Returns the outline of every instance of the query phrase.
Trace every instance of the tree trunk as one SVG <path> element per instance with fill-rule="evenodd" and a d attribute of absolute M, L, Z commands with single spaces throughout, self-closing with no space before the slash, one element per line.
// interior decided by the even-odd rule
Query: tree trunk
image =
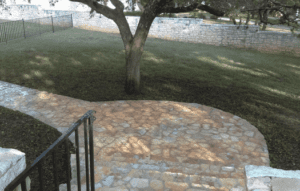
<path fill-rule="evenodd" d="M 235 16 L 230 16 L 230 18 L 233 22 L 234 25 L 236 25 Z"/>
<path fill-rule="evenodd" d="M 126 77 L 125 88 L 125 92 L 130 95 L 135 94 L 137 95 L 140 94 L 141 90 L 140 89 L 140 60 L 142 55 L 143 47 L 140 45 L 135 46 L 131 45 L 132 48 L 128 50 L 129 54 L 126 55 Z"/>
<path fill-rule="evenodd" d="M 245 25 L 249 25 L 248 24 L 250 20 L 250 13 L 248 11 L 247 15 L 247 19 Z"/>
<path fill-rule="evenodd" d="M 266 24 L 264 22 L 263 25 L 262 31 L 265 31 L 266 28 Z"/>
<path fill-rule="evenodd" d="M 125 90 L 126 94 L 130 95 L 134 94 L 137 95 L 141 94 L 140 83 L 140 62 L 143 52 L 143 48 L 145 44 L 150 28 L 151 24 L 153 21 L 155 17 L 153 15 L 153 19 L 147 20 L 143 17 L 142 16 L 140 22 L 139 27 L 141 24 L 142 28 L 138 28 L 135 33 L 135 37 L 129 42 L 125 44 L 126 67 L 126 73 Z"/>
<path fill-rule="evenodd" d="M 122 17 L 122 12 L 118 12 L 119 15 L 112 20 L 117 24 L 119 29 L 124 46 L 125 52 L 126 70 L 125 77 L 126 75 L 125 84 L 124 88 L 127 95 L 131 95 L 133 94 L 138 95 L 142 93 L 140 85 L 140 62 L 143 52 L 143 48 L 145 44 L 151 25 L 158 13 L 153 12 L 147 15 L 148 16 L 142 15 L 137 28 L 135 32 L 134 36 L 131 34 L 129 25 L 125 17 Z"/>
<path fill-rule="evenodd" d="M 271 11 L 269 10 L 268 10 L 264 12 L 263 15 L 263 21 L 268 21 L 268 13 Z M 265 30 L 267 26 L 264 22 L 263 25 L 262 31 L 266 31 Z"/>
<path fill-rule="evenodd" d="M 132 53 L 131 58 L 126 59 L 126 77 L 125 88 L 125 92 L 129 95 L 136 94 L 136 95 L 140 94 L 140 65 L 139 60 L 138 62 L 136 58 L 134 58 L 134 53 L 133 55 Z M 137 56 L 136 54 L 135 56 Z"/>
<path fill-rule="evenodd" d="M 259 27 L 260 27 L 262 23 L 260 17 L 261 19 L 259 12 L 256 20 L 255 23 L 256 26 L 258 23 Z M 266 29 L 266 25 L 264 22 L 263 25 L 262 31 L 264 31 Z M 263 13 L 263 17 L 265 17 L 265 13 Z"/>
<path fill-rule="evenodd" d="M 255 13 L 256 12 L 251 12 L 251 19 L 254 19 Z"/>
<path fill-rule="evenodd" d="M 255 25 L 257 25 L 258 24 L 259 16 L 260 15 L 258 15 L 255 21 Z"/>

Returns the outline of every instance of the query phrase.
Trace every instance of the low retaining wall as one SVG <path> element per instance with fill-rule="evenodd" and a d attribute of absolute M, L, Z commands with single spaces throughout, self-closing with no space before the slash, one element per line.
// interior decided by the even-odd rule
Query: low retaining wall
<path fill-rule="evenodd" d="M 151 26 L 148 36 L 161 39 L 194 43 L 200 43 L 221 46 L 232 46 L 240 48 L 247 48 L 256 49 L 260 51 L 272 52 L 274 53 L 286 51 L 290 52 L 293 50 L 295 55 L 300 55 L 300 39 L 294 36 L 290 33 L 283 33 L 267 31 L 259 31 L 259 26 L 255 25 L 249 25 L 247 30 L 245 25 L 238 27 L 238 25 L 234 25 L 212 24 L 214 25 L 202 24 L 204 19 L 192 18 L 174 18 L 156 17 Z M 82 12 L 78 11 L 45 10 L 43 10 L 40 6 L 32 5 L 11 5 L 13 6 L 8 6 L 6 10 L 2 10 L 0 14 L 0 18 L 4 19 L 19 20 L 23 18 L 25 20 L 51 16 L 55 17 L 63 15 L 68 15 L 72 14 L 73 23 L 73 27 L 111 33 L 120 33 L 118 28 L 114 21 L 96 13 L 91 19 L 89 11 Z M 136 34 L 135 33 L 140 17 L 138 16 L 126 16 L 132 34 Z M 51 22 L 51 18 L 42 20 L 45 22 Z"/>

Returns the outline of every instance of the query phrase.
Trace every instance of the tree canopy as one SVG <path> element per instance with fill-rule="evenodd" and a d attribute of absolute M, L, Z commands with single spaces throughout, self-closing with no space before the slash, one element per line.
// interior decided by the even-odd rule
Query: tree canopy
<path fill-rule="evenodd" d="M 242 13 L 248 12 L 257 13 L 259 16 L 260 23 L 267 24 L 275 25 L 288 23 L 288 26 L 292 26 L 291 32 L 294 34 L 295 29 L 300 28 L 296 20 L 299 16 L 295 17 L 292 13 L 298 8 L 300 8 L 300 0 L 203 0 L 142 0 L 126 0 L 126 3 L 132 5 L 133 7 L 136 3 L 141 11 L 143 13 L 146 7 L 150 8 L 147 12 L 151 12 L 157 16 L 162 13 L 176 13 L 187 12 L 192 11 L 196 9 L 203 10 L 212 14 L 220 17 L 226 15 L 233 19 L 235 25 L 235 20 L 232 18 L 238 17 Z M 108 0 L 71 0 L 69 1 L 82 3 L 92 8 L 91 9 L 90 15 L 95 11 L 102 14 L 108 18 L 106 14 L 101 11 L 107 12 L 109 10 L 119 10 L 123 11 L 124 7 L 123 3 L 118 0 L 111 0 L 111 2 L 117 9 L 111 9 L 107 6 Z M 273 20 L 268 19 L 268 14 L 272 14 L 274 12 L 282 13 L 280 20 Z M 61 0 L 48 0 L 49 4 L 53 5 Z M 5 0 L 1 0 L 2 6 L 5 5 Z M 103 9 L 103 7 L 107 7 L 108 9 Z M 27 1 L 31 4 L 30 0 Z M 204 2 L 204 5 L 200 4 Z M 125 8 L 128 10 L 128 6 Z"/>
<path fill-rule="evenodd" d="M 300 28 L 299 27 L 299 26 L 296 19 L 300 17 L 298 16 L 300 15 L 296 16 L 293 15 L 291 10 L 295 10 L 294 11 L 298 8 L 300 8 L 300 4 L 299 0 L 286 0 L 284 1 L 285 3 L 278 2 L 283 0 L 273 1 L 275 0 L 270 0 L 268 1 L 264 1 L 258 8 L 258 6 L 241 10 L 241 12 L 252 11 L 258 11 L 260 18 L 262 23 L 274 25 L 283 24 L 287 23 L 288 25 L 293 27 L 291 30 L 294 35 L 294 29 Z M 281 13 L 282 17 L 278 20 L 268 20 L 267 18 L 269 13 L 272 13 L 273 11 L 277 11 Z"/>
<path fill-rule="evenodd" d="M 294 29 L 300 28 L 296 20 L 300 16 L 296 17 L 292 14 L 292 10 L 296 11 L 295 10 L 300 7 L 300 0 L 225 0 L 207 0 L 203 1 L 199 0 L 168 0 L 166 1 L 161 1 L 157 4 L 165 7 L 159 7 L 160 13 L 176 13 L 187 12 L 195 10 L 195 9 L 204 10 L 216 16 L 222 16 L 227 15 L 231 17 L 233 15 L 237 16 L 241 13 L 250 12 L 255 12 L 259 14 L 260 23 L 262 23 L 265 25 L 269 24 L 274 25 L 283 24 L 287 23 L 289 27 L 292 26 L 291 31 L 294 35 Z M 136 2 L 138 6 L 143 13 L 146 6 L 151 7 L 149 3 L 155 4 L 155 1 L 151 0 L 133 0 L 132 3 L 134 6 Z M 274 12 L 281 12 L 282 16 L 280 20 L 276 20 L 268 19 L 268 14 L 272 14 Z M 93 0 L 93 2 L 106 2 L 109 0 Z M 126 0 L 127 4 L 131 2 L 131 0 Z M 69 0 L 74 1 L 80 2 L 80 0 Z M 200 4 L 204 1 L 205 5 Z"/>

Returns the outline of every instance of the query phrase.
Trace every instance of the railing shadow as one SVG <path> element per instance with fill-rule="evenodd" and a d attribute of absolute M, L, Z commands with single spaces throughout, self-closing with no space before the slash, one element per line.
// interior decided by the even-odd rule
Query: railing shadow
<path fill-rule="evenodd" d="M 69 149 L 68 142 L 67 138 L 75 131 L 76 153 L 77 179 L 78 191 L 81 191 L 81 186 L 79 152 L 78 129 L 81 124 L 84 123 L 84 136 L 85 150 L 86 172 L 86 190 L 89 191 L 89 164 L 88 160 L 87 129 L 87 120 L 88 118 L 89 136 L 90 159 L 91 179 L 91 191 L 95 191 L 94 168 L 94 158 L 93 135 L 93 123 L 96 119 L 92 114 L 97 112 L 93 110 L 89 110 L 63 134 L 46 150 L 38 157 L 34 161 L 32 165 L 28 167 L 20 174 L 9 184 L 7 186 L 3 191 L 13 191 L 21 182 L 21 191 L 28 191 L 26 188 L 26 184 L 25 180 L 28 175 L 37 167 L 38 167 L 40 191 L 44 190 L 43 178 L 44 174 L 42 171 L 42 165 L 48 153 L 52 153 L 54 176 L 54 181 L 56 190 L 59 190 L 59 187 L 57 177 L 57 163 L 56 154 L 58 146 L 62 145 L 64 141 L 66 150 L 65 149 L 66 154 L 67 152 L 66 159 L 67 164 L 70 164 L 70 154 Z M 71 191 L 70 182 L 70 167 L 71 166 L 67 165 L 67 190 Z"/>

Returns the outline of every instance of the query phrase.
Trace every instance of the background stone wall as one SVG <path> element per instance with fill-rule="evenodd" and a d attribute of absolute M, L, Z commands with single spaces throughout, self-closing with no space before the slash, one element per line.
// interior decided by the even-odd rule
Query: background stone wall
<path fill-rule="evenodd" d="M 255 25 L 249 25 L 247 30 L 245 25 L 239 27 L 236 25 L 212 24 L 214 25 L 203 24 L 203 19 L 193 18 L 172 18 L 156 17 L 151 26 L 148 36 L 156 38 L 194 43 L 201 43 L 219 46 L 231 46 L 257 49 L 260 51 L 275 52 L 290 51 L 293 49 L 297 55 L 300 55 L 300 39 L 291 35 L 290 33 L 283 33 L 268 31 L 259 31 L 259 26 Z M 54 25 L 56 21 L 70 22 L 70 17 L 66 17 L 58 19 L 54 17 L 65 15 L 72 15 L 73 27 L 111 33 L 119 33 L 119 29 L 113 20 L 107 18 L 95 12 L 93 17 L 90 17 L 89 11 L 73 11 L 51 10 L 43 10 L 40 6 L 32 5 L 12 5 L 0 10 L 0 19 L 17 20 L 25 19 L 24 20 L 47 17 L 47 18 L 40 20 L 45 24 L 51 24 L 51 16 L 53 16 Z M 134 36 L 140 17 L 136 16 L 125 16 L 128 22 L 132 33 Z"/>

